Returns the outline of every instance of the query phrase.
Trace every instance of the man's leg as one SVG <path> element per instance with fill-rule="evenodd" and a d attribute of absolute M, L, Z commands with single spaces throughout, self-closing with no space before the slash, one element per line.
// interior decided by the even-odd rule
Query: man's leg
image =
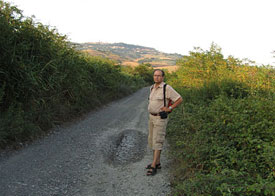
<path fill-rule="evenodd" d="M 160 162 L 160 158 L 161 150 L 154 150 L 153 153 L 153 161 L 151 165 L 151 168 L 147 171 L 147 175 L 155 175 L 157 171 L 156 171 L 157 169 L 156 164 L 159 164 Z"/>
<path fill-rule="evenodd" d="M 149 126 L 150 127 L 152 132 L 151 132 L 153 137 L 152 138 L 152 148 L 156 150 L 153 150 L 153 161 L 151 164 L 151 168 L 147 171 L 147 175 L 154 175 L 156 172 L 156 165 L 160 163 L 160 159 L 161 151 L 165 138 L 165 132 L 168 118 L 167 120 L 163 120 L 158 117 L 159 118 L 152 118 L 152 122 L 151 127 Z"/>
<path fill-rule="evenodd" d="M 153 122 L 153 120 L 150 115 L 148 123 L 148 145 L 152 150 L 153 146 L 153 126 L 154 128 Z"/>
<path fill-rule="evenodd" d="M 154 168 L 156 167 L 156 165 L 160 163 L 160 160 L 161 150 L 154 150 L 153 153 L 153 161 L 151 166 Z"/>

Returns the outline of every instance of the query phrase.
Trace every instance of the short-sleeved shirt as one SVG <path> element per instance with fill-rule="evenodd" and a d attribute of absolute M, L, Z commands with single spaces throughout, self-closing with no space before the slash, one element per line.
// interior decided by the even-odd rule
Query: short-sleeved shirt
<path fill-rule="evenodd" d="M 149 98 L 149 102 L 148 109 L 149 113 L 156 114 L 160 112 L 162 107 L 164 107 L 164 101 L 163 88 L 165 83 L 163 81 L 156 89 L 154 84 L 151 88 L 151 92 Z M 180 94 L 175 91 L 170 85 L 167 85 L 166 88 L 166 108 L 168 105 L 169 100 L 171 100 L 174 102 L 180 98 L 181 98 Z"/>

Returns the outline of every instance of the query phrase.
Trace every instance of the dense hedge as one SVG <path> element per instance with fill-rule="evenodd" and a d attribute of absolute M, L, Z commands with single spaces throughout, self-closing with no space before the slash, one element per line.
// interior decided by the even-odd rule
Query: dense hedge
<path fill-rule="evenodd" d="M 168 134 L 174 161 L 172 183 L 174 188 L 172 195 L 264 195 L 275 195 L 275 132 L 274 67 L 257 67 L 242 63 L 232 57 L 225 60 L 219 48 L 213 45 L 209 51 L 201 51 L 191 52 L 189 56 L 184 57 L 179 63 L 181 67 L 175 78 L 170 80 L 170 84 L 175 87 L 182 94 L 184 101 L 180 108 L 174 111 L 170 118 Z"/>
<path fill-rule="evenodd" d="M 24 142 L 39 135 L 54 124 L 63 122 L 84 112 L 101 105 L 109 101 L 126 95 L 145 85 L 144 81 L 140 75 L 133 75 L 122 72 L 120 67 L 110 60 L 97 57 L 90 57 L 75 50 L 65 36 L 59 34 L 57 30 L 36 22 L 32 18 L 24 17 L 21 10 L 16 7 L 2 1 L 0 1 L 0 110 L 1 114 L 0 119 L 0 148 L 12 143 Z"/>

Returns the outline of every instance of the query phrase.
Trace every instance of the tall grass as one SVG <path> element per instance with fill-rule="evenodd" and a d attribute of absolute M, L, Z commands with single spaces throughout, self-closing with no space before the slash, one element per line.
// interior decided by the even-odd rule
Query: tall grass
<path fill-rule="evenodd" d="M 22 11 L 6 2 L 0 0 L 0 113 L 0 148 L 4 148 L 8 145 L 17 143 L 27 141 L 40 135 L 54 124 L 63 122 L 79 115 L 94 108 L 99 107 L 107 102 L 131 93 L 146 84 L 140 75 L 133 75 L 122 72 L 121 67 L 114 62 L 110 60 L 97 57 L 90 57 L 75 50 L 65 36 L 59 34 L 57 30 L 36 22 L 31 18 L 22 16 Z"/>
<path fill-rule="evenodd" d="M 169 83 L 177 89 L 183 97 L 184 101 L 180 108 L 174 111 L 170 119 L 168 134 L 171 145 L 174 162 L 173 169 L 173 195 L 270 195 L 275 195 L 275 102 L 274 98 L 275 88 L 275 69 L 269 66 L 255 67 L 232 57 L 224 58 L 218 46 L 212 45 L 210 49 L 205 51 L 200 49 L 192 52 L 179 61 L 177 65 L 181 67 L 174 78 L 170 79 Z"/>

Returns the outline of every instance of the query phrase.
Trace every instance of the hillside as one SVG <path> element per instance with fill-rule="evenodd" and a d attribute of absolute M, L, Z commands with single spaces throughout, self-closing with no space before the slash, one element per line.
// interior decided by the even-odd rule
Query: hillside
<path fill-rule="evenodd" d="M 161 52 L 153 48 L 136 45 L 127 44 L 123 43 L 110 43 L 92 42 L 87 43 L 75 43 L 76 49 L 86 52 L 93 56 L 100 56 L 112 59 L 122 65 L 132 66 L 136 66 L 142 63 L 150 63 L 154 67 L 160 67 L 175 66 L 178 59 L 182 57 L 182 55 L 176 53 L 172 54 Z"/>

